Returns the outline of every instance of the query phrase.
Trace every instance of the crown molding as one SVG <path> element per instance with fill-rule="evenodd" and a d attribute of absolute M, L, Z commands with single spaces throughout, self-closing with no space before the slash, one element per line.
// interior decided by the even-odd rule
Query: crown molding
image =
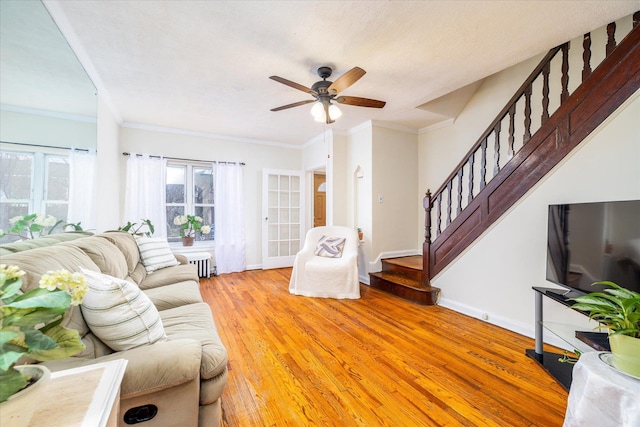
<path fill-rule="evenodd" d="M 418 134 L 418 130 L 411 128 L 386 122 L 378 121 L 374 120 L 372 121 L 371 122 L 372 126 L 380 127 L 403 132 L 416 135 Z"/>
<path fill-rule="evenodd" d="M 181 129 L 136 123 L 124 122 L 119 126 L 126 128 L 149 131 L 198 137 L 245 143 L 251 144 L 271 146 L 280 148 L 284 148 L 297 150 L 301 150 L 302 146 L 269 141 L 223 135 L 198 131 L 193 131 Z"/>
<path fill-rule="evenodd" d="M 429 126 L 424 127 L 418 130 L 418 134 L 422 134 L 426 133 L 442 128 L 449 126 L 454 124 L 455 120 L 454 118 L 450 118 L 448 119 L 434 124 Z"/>

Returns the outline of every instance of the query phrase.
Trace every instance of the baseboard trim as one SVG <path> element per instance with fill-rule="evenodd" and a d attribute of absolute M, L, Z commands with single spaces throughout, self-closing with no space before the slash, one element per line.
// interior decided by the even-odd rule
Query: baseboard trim
<path fill-rule="evenodd" d="M 438 305 L 500 327 L 527 337 L 534 339 L 535 333 L 533 326 L 514 321 L 505 317 L 491 313 L 486 312 L 459 302 L 445 298 L 440 298 Z M 571 346 L 559 338 L 549 332 L 544 335 L 544 342 L 551 345 L 571 351 L 575 350 Z"/>
<path fill-rule="evenodd" d="M 368 272 L 378 272 L 382 271 L 382 260 L 384 259 L 411 256 L 419 255 L 423 254 L 418 250 L 414 249 L 408 249 L 406 250 L 391 251 L 383 252 L 379 253 L 378 257 L 374 261 L 370 261 L 369 264 Z"/>

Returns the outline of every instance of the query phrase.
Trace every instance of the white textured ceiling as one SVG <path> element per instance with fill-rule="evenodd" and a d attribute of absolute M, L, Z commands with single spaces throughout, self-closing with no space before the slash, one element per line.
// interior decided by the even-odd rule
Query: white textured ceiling
<path fill-rule="evenodd" d="M 639 8 L 639 1 L 250 1 L 101 1 L 52 1 L 64 14 L 96 71 L 101 82 L 123 122 L 179 129 L 273 142 L 302 144 L 322 132 L 326 127 L 311 120 L 309 105 L 272 113 L 271 108 L 307 99 L 309 95 L 268 79 L 274 74 L 309 87 L 319 79 L 315 70 L 327 64 L 335 69 L 333 79 L 357 65 L 368 73 L 342 94 L 384 100 L 388 104 L 381 110 L 341 105 L 343 116 L 330 126 L 344 132 L 370 119 L 417 130 L 440 121 L 443 117 L 417 107 L 630 13 Z"/>

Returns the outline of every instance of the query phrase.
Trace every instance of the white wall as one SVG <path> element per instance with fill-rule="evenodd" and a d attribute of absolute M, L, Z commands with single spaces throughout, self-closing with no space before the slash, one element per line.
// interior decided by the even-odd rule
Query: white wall
<path fill-rule="evenodd" d="M 46 114 L 30 114 L 26 112 L 20 112 L 0 109 L 0 141 L 30 144 L 48 145 L 56 147 L 96 148 L 96 123 L 95 118 L 50 113 Z"/>
<path fill-rule="evenodd" d="M 180 158 L 225 161 L 238 161 L 246 163 L 243 170 L 243 182 L 245 221 L 247 268 L 259 268 L 262 262 L 262 169 L 300 170 L 302 162 L 302 151 L 296 147 L 288 148 L 277 145 L 259 144 L 234 140 L 228 140 L 190 133 L 183 133 L 124 127 L 120 127 L 120 149 L 127 152 L 146 153 Z M 125 176 L 126 157 L 120 155 L 121 176 Z M 124 196 L 124 178 L 120 186 L 120 196 Z"/>
<path fill-rule="evenodd" d="M 408 250 L 415 253 L 420 244 L 416 235 L 414 226 L 418 221 L 418 215 L 415 210 L 407 208 L 419 203 L 418 192 L 418 156 L 418 135 L 380 126 L 374 124 L 372 136 L 373 140 L 372 167 L 373 172 L 372 189 L 372 221 L 373 230 L 372 261 L 376 260 L 382 253 L 396 253 L 400 255 Z"/>
<path fill-rule="evenodd" d="M 540 61 L 542 56 L 537 56 L 497 74 L 487 77 L 456 119 L 454 124 L 432 130 L 426 129 L 420 134 L 419 157 L 420 161 L 419 182 L 428 185 L 433 193 L 444 181 L 513 95 Z M 419 188 L 423 196 L 427 188 Z"/>
<path fill-rule="evenodd" d="M 370 122 L 352 130 L 348 138 L 347 151 L 347 172 L 345 186 L 347 187 L 348 207 L 350 217 L 347 225 L 362 229 L 364 235 L 363 242 L 359 248 L 358 266 L 360 282 L 369 283 L 368 272 L 372 249 L 373 224 L 372 213 L 373 164 L 372 159 L 372 126 Z"/>
<path fill-rule="evenodd" d="M 640 91 L 577 148 L 564 162 L 548 175 L 496 224 L 470 247 L 461 257 L 433 280 L 431 284 L 442 289 L 441 304 L 477 317 L 488 314 L 488 321 L 529 336 L 533 336 L 534 318 L 534 293 L 532 286 L 554 286 L 545 280 L 546 254 L 547 208 L 548 204 L 640 199 L 640 129 L 637 124 L 640 113 Z M 586 318 L 547 299 L 544 307 L 545 321 L 586 325 Z"/>
<path fill-rule="evenodd" d="M 120 202 L 120 172 L 121 157 L 118 138 L 119 126 L 108 107 L 100 95 L 98 95 L 97 124 L 97 168 L 96 191 L 97 196 L 96 205 L 96 223 L 98 232 L 117 229 L 121 225 Z"/>
<path fill-rule="evenodd" d="M 326 195 L 332 199 L 328 205 L 331 211 L 327 216 L 327 224 L 345 226 L 353 226 L 350 211 L 353 202 L 348 199 L 349 178 L 348 167 L 348 137 L 344 135 L 334 133 L 330 152 L 331 175 L 327 169 L 327 181 L 330 192 Z"/>

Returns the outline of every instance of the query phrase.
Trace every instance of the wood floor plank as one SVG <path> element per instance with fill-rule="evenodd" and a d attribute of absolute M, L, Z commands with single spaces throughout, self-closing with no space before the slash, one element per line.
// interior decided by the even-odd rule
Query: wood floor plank
<path fill-rule="evenodd" d="M 533 340 L 438 306 L 420 306 L 362 285 L 360 300 L 340 300 L 295 296 L 287 293 L 291 268 L 229 274 L 201 280 L 202 295 L 211 308 L 222 340 L 229 352 L 229 382 L 223 394 L 223 422 L 225 427 L 270 426 L 526 426 L 561 427 L 566 407 L 567 392 L 533 361 L 525 356 L 524 349 L 533 347 Z"/>

